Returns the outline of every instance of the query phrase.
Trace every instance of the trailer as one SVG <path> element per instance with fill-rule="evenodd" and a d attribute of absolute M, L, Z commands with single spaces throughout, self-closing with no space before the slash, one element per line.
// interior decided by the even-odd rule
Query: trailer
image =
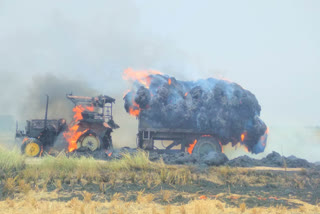
<path fill-rule="evenodd" d="M 198 154 L 202 156 L 207 154 L 212 151 L 217 152 L 222 152 L 222 147 L 221 140 L 214 133 L 208 132 L 199 132 L 194 130 L 188 129 L 171 129 L 163 127 L 151 127 L 148 122 L 144 118 L 142 113 L 138 117 L 139 122 L 138 126 L 137 143 L 138 148 L 146 150 L 153 150 L 159 153 L 187 152 L 191 154 Z"/>

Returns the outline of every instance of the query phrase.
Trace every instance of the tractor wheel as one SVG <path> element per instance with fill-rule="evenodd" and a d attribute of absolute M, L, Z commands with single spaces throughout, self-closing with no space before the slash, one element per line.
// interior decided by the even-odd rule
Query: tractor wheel
<path fill-rule="evenodd" d="M 192 151 L 193 154 L 197 154 L 201 156 L 201 157 L 204 156 L 213 151 L 218 153 L 222 152 L 222 150 L 220 144 L 215 138 L 211 137 L 204 137 L 200 138 L 194 147 Z"/>
<path fill-rule="evenodd" d="M 81 140 L 80 139 L 81 147 L 84 148 L 88 148 L 92 151 L 94 151 L 100 148 L 100 141 L 99 136 L 98 138 L 95 134 L 91 133 L 90 134 L 86 134 L 82 137 L 80 138 Z"/>
<path fill-rule="evenodd" d="M 29 138 L 22 144 L 21 149 L 22 153 L 29 157 L 36 157 L 41 156 L 41 155 L 43 151 L 43 146 L 41 142 L 37 139 L 33 138 Z"/>

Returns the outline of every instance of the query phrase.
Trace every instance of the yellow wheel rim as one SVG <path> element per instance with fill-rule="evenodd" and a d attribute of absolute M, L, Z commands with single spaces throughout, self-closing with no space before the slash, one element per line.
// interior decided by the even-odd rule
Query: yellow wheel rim
<path fill-rule="evenodd" d="M 31 142 L 27 144 L 25 148 L 25 154 L 28 156 L 34 157 L 34 156 L 38 155 L 40 151 L 40 147 L 37 143 Z"/>
<path fill-rule="evenodd" d="M 91 151 L 95 151 L 100 145 L 100 143 L 98 139 L 94 136 L 93 135 L 89 135 L 85 137 L 82 142 L 82 147 L 86 147 L 90 149 Z"/>

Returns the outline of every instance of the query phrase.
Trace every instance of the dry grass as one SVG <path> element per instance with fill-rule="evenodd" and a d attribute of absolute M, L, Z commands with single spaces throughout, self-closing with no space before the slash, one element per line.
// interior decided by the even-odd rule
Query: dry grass
<path fill-rule="evenodd" d="M 30 193 L 30 196 L 19 199 L 8 199 L 4 201 L 0 201 L 0 213 L 11 213 L 15 214 L 34 213 L 44 213 L 51 214 L 64 213 L 68 214 L 79 213 L 112 213 L 131 214 L 150 213 L 167 214 L 171 213 L 192 214 L 230 213 L 247 213 L 251 214 L 278 213 L 290 214 L 293 213 L 319 213 L 320 211 L 319 207 L 307 204 L 300 201 L 301 205 L 299 208 L 289 210 L 285 207 L 255 208 L 246 208 L 246 206 L 242 204 L 238 207 L 231 207 L 226 205 L 226 204 L 216 200 L 196 200 L 184 205 L 165 205 L 157 204 L 152 201 L 134 202 L 126 202 L 116 199 L 109 202 L 108 201 L 102 202 L 96 202 L 91 200 L 91 195 L 81 200 L 74 198 L 69 201 L 65 202 L 41 200 L 42 194 Z"/>
<path fill-rule="evenodd" d="M 314 188 L 320 188 L 320 176 L 313 176 L 307 169 L 287 178 L 283 175 L 270 171 L 256 171 L 248 169 L 225 167 L 215 167 L 209 168 L 208 172 L 200 174 L 191 167 L 187 166 L 167 166 L 162 161 L 156 162 L 149 162 L 148 153 L 140 151 L 133 155 L 124 154 L 122 159 L 107 162 L 94 160 L 93 158 L 78 157 L 74 156 L 70 157 L 61 152 L 57 157 L 47 156 L 25 165 L 25 158 L 16 151 L 8 152 L 0 149 L 0 171 L 7 172 L 2 178 L 3 201 L 0 201 L 0 213 L 124 213 L 177 213 L 186 214 L 201 213 L 285 213 L 316 213 L 320 211 L 318 207 L 299 201 L 301 205 L 298 209 L 288 210 L 284 207 L 258 208 L 251 209 L 244 203 L 239 201 L 237 206 L 231 207 L 218 200 L 212 200 L 205 197 L 201 200 L 195 200 L 183 205 L 173 203 L 178 194 L 187 194 L 182 197 L 194 200 L 199 198 L 199 194 L 193 195 L 179 191 L 179 186 L 200 185 L 201 179 L 213 182 L 212 183 L 229 187 L 229 196 L 233 196 L 231 190 L 233 185 L 244 186 L 262 186 L 267 184 L 282 185 L 302 189 L 310 185 Z M 134 189 L 133 194 L 137 198 L 129 201 L 127 192 L 119 193 L 117 187 L 124 187 L 131 184 L 141 185 L 145 190 L 139 191 Z M 165 189 L 153 194 L 149 192 L 160 186 L 170 186 L 171 190 Z M 96 185 L 97 191 L 82 188 L 89 184 Z M 65 203 L 59 201 L 61 197 L 75 197 Z M 82 187 L 77 193 L 73 187 Z M 6 152 L 6 160 L 1 157 Z M 48 193 L 47 189 L 55 190 Z M 78 198 L 72 194 L 78 193 Z M 68 192 L 72 188 L 72 193 Z"/>
<path fill-rule="evenodd" d="M 18 171 L 22 170 L 25 166 L 25 157 L 21 155 L 19 150 L 17 149 L 9 150 L 2 147 L 0 147 L 0 176 L 3 176 L 2 173 L 7 174 L 11 174 L 17 171 Z"/>

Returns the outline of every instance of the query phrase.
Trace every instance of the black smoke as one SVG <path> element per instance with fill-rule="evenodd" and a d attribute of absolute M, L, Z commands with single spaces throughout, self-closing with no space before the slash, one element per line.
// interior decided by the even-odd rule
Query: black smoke
<path fill-rule="evenodd" d="M 149 87 L 135 82 L 132 89 L 124 98 L 126 111 L 129 112 L 130 108 L 134 110 L 140 110 L 139 118 L 143 125 L 154 128 L 187 129 L 191 129 L 197 132 L 211 134 L 217 137 L 224 145 L 230 142 L 234 145 L 240 142 L 246 146 L 251 153 L 259 153 L 263 151 L 265 147 L 267 126 L 259 117 L 261 108 L 254 94 L 249 91 L 244 89 L 240 85 L 228 81 L 211 78 L 205 80 L 191 81 L 180 81 L 170 77 L 161 75 L 150 75 L 151 82 Z M 242 143 L 241 135 L 245 136 Z"/>
<path fill-rule="evenodd" d="M 98 92 L 90 87 L 86 82 L 79 80 L 71 79 L 63 76 L 59 76 L 52 74 L 46 74 L 34 76 L 30 85 L 26 89 L 26 93 L 24 97 L 20 98 L 20 108 L 19 112 L 20 118 L 27 119 L 44 119 L 46 103 L 46 95 L 50 96 L 49 97 L 48 119 L 56 119 L 65 118 L 69 123 L 72 119 L 74 114 L 72 110 L 74 105 L 71 101 L 66 98 L 66 94 L 72 93 L 79 96 L 99 96 Z"/>

